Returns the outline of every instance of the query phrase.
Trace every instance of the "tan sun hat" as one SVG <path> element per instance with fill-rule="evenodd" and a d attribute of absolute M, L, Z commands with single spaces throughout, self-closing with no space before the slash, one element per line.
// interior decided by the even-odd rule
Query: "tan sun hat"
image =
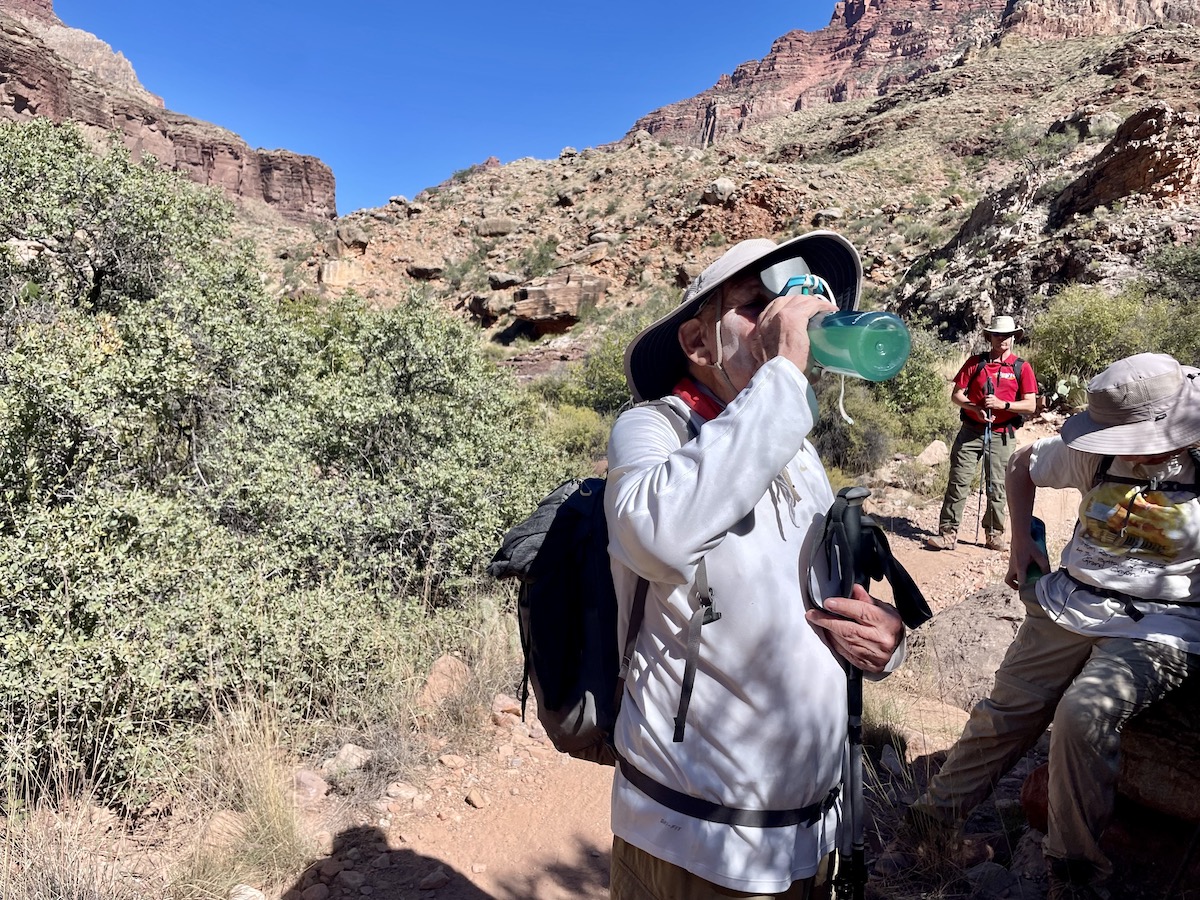
<path fill-rule="evenodd" d="M 656 399 L 669 393 L 687 370 L 687 358 L 678 340 L 678 326 L 697 315 L 702 306 L 723 283 L 748 270 L 758 272 L 769 289 L 778 294 L 793 275 L 817 275 L 826 282 L 839 309 L 857 310 L 861 289 L 863 273 L 858 253 L 847 239 L 831 231 L 815 231 L 778 244 L 764 237 L 739 242 L 701 272 L 685 290 L 679 306 L 640 332 L 628 346 L 625 356 L 625 374 L 630 390 L 637 401 Z"/>
<path fill-rule="evenodd" d="M 1018 338 L 1023 334 L 1023 329 L 1017 326 L 1012 316 L 1006 315 L 994 315 L 988 325 L 983 328 L 984 334 L 989 334 L 1006 335 L 1011 334 Z"/>
<path fill-rule="evenodd" d="M 1171 355 L 1144 353 L 1116 361 L 1087 384 L 1087 409 L 1067 420 L 1061 428 L 1061 438 L 1072 448 L 1094 453 L 1120 455 L 1154 455 L 1188 447 L 1200 440 L 1200 369 L 1181 366 Z"/>

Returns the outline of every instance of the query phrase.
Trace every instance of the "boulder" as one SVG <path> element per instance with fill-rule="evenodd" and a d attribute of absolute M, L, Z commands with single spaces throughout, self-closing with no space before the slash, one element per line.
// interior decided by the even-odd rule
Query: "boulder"
<path fill-rule="evenodd" d="M 514 219 L 503 217 L 491 217 L 481 220 L 475 227 L 476 234 L 482 237 L 501 237 L 512 233 L 519 228 L 519 223 Z"/>
<path fill-rule="evenodd" d="M 601 303 L 608 288 L 608 279 L 599 276 L 577 272 L 568 272 L 536 279 L 515 292 L 511 312 L 517 319 L 529 324 L 537 334 L 562 333 L 578 322 L 583 313 Z"/>
<path fill-rule="evenodd" d="M 1186 820 L 1200 823 L 1200 686 L 1192 680 L 1130 721 L 1123 732 L 1122 749 L 1122 765 L 1119 790 L 1131 799 L 1145 806 Z"/>
<path fill-rule="evenodd" d="M 930 667 L 934 691 L 944 702 L 968 711 L 990 693 L 996 672 L 1025 615 L 1025 609 L 1017 594 L 1004 585 L 993 585 L 970 596 L 959 604 L 940 611 L 924 626 L 912 636 L 914 650 L 924 658 L 935 661 Z"/>
<path fill-rule="evenodd" d="M 936 439 L 926 446 L 919 455 L 915 458 L 917 462 L 923 465 L 932 467 L 949 460 L 949 449 L 942 439 Z"/>
<path fill-rule="evenodd" d="M 736 186 L 732 180 L 723 176 L 711 182 L 704 191 L 702 198 L 703 203 L 711 205 L 722 205 L 728 203 L 733 197 L 736 191 Z"/>

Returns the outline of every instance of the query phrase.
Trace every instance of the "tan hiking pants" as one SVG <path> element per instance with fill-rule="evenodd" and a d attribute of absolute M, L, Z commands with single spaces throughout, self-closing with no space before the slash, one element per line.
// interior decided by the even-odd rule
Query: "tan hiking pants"
<path fill-rule="evenodd" d="M 944 765 L 913 808 L 945 822 L 961 821 L 992 792 L 997 782 L 1036 742 L 1046 727 L 1052 723 L 1049 769 L 1049 831 L 1043 848 L 1048 857 L 1092 862 L 1101 878 L 1111 873 L 1111 863 L 1100 849 L 1099 840 L 1113 813 L 1120 758 L 1120 730 L 1128 719 L 1200 671 L 1200 658 L 1161 644 L 1129 639 L 1085 637 L 1058 626 L 1040 606 L 1030 585 L 1020 592 L 1028 613 L 996 674 L 992 695 L 978 704 Z"/>
<path fill-rule="evenodd" d="M 783 893 L 767 895 L 746 893 L 712 883 L 678 866 L 658 858 L 618 837 L 614 837 L 611 864 L 610 900 L 748 900 L 767 900 L 772 897 L 787 900 L 828 900 L 830 893 L 828 873 L 832 857 L 826 857 L 821 863 L 817 875 L 794 883 Z"/>

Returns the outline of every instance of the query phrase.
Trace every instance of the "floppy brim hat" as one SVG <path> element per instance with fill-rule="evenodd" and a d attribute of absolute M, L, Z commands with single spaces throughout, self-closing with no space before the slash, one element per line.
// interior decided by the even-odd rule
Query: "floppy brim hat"
<path fill-rule="evenodd" d="M 722 284 L 747 271 L 759 272 L 772 290 L 779 291 L 787 279 L 779 279 L 778 274 L 815 274 L 827 282 L 840 309 L 855 310 L 859 303 L 863 273 L 859 254 L 847 239 L 831 231 L 815 231 L 778 244 L 764 237 L 738 243 L 705 269 L 687 288 L 679 306 L 643 330 L 632 340 L 625 354 L 625 374 L 630 390 L 637 401 L 656 399 L 669 393 L 687 370 L 687 359 L 678 339 L 678 326 L 696 315 L 702 306 Z"/>
<path fill-rule="evenodd" d="M 1088 408 L 1064 422 L 1060 436 L 1072 448 L 1093 453 L 1119 455 L 1154 455 L 1188 447 L 1200 441 L 1200 369 L 1182 366 L 1170 355 L 1148 353 L 1132 356 L 1114 363 L 1090 381 L 1087 387 Z"/>
<path fill-rule="evenodd" d="M 1005 315 L 992 316 L 992 320 L 983 329 L 985 334 L 1007 335 L 1011 334 L 1019 338 L 1024 333 L 1022 328 L 1017 326 L 1013 317 Z"/>

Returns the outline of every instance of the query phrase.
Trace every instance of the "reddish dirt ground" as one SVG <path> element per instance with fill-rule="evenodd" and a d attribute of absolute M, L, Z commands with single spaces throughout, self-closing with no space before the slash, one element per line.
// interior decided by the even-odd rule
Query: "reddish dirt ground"
<path fill-rule="evenodd" d="M 386 826 L 364 825 L 335 835 L 335 851 L 308 870 L 317 871 L 330 860 L 347 862 L 360 877 L 330 881 L 328 897 L 371 895 L 398 899 L 435 897 L 439 900 L 597 900 L 607 897 L 609 853 L 612 837 L 609 827 L 609 795 L 613 770 L 559 755 L 538 739 L 536 727 L 530 737 L 497 728 L 495 750 L 469 758 L 463 768 L 435 781 L 439 789 L 421 814 L 394 817 Z M 920 584 L 935 612 L 982 588 L 1002 583 L 1008 557 L 974 544 L 976 497 L 971 498 L 964 513 L 963 541 L 954 552 L 930 552 L 921 547 L 922 538 L 936 531 L 939 500 L 897 508 L 888 504 L 882 491 L 866 507 L 889 527 L 892 551 Z M 1079 496 L 1074 492 L 1040 491 L 1035 512 L 1047 523 L 1051 555 L 1054 559 L 1069 536 Z M 1023 442 L 1051 432 L 1048 426 L 1024 429 Z M 464 798 L 473 786 L 484 799 L 481 808 L 472 807 Z M 294 884 L 295 897 L 316 882 L 311 876 Z M 874 593 L 887 597 L 886 584 Z"/>

